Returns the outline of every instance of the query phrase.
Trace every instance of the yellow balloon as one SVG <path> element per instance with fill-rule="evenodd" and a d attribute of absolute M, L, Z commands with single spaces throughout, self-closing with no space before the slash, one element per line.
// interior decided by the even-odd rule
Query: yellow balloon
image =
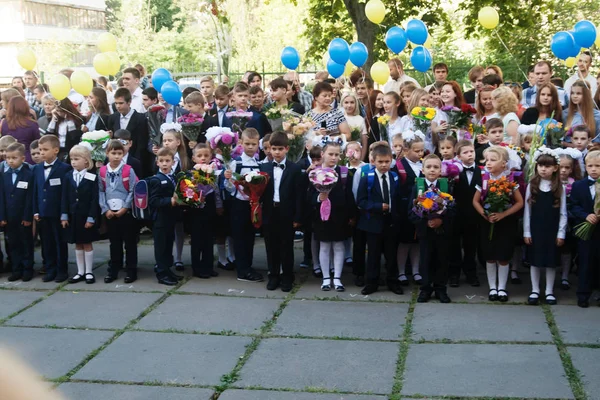
<path fill-rule="evenodd" d="M 106 32 L 101 34 L 98 38 L 97 46 L 102 53 L 107 52 L 112 52 L 116 51 L 117 47 L 117 41 L 115 36 L 110 33 Z"/>
<path fill-rule="evenodd" d="M 93 61 L 93 65 L 95 69 L 98 74 L 107 76 L 111 74 L 112 70 L 112 66 L 110 58 L 106 53 L 99 53 L 94 57 Z"/>
<path fill-rule="evenodd" d="M 567 67 L 568 68 L 573 68 L 575 66 L 577 59 L 574 57 L 570 57 L 565 60 L 565 64 Z"/>
<path fill-rule="evenodd" d="M 385 6 L 381 0 L 370 0 L 365 7 L 365 13 L 368 19 L 372 22 L 376 24 L 380 24 L 384 19 L 386 12 Z"/>
<path fill-rule="evenodd" d="M 499 23 L 499 15 L 497 11 L 492 7 L 487 6 L 482 8 L 479 12 L 478 17 L 480 23 L 484 28 L 489 29 L 493 29 L 497 27 Z"/>
<path fill-rule="evenodd" d="M 59 74 L 52 77 L 48 83 L 50 92 L 54 98 L 60 101 L 67 97 L 70 91 L 71 87 L 69 80 L 65 75 Z"/>
<path fill-rule="evenodd" d="M 120 71 L 121 64 L 121 60 L 116 52 L 107 52 L 109 53 L 105 53 L 108 57 L 110 62 L 111 70 L 110 75 L 114 75 L 118 72 Z"/>
<path fill-rule="evenodd" d="M 600 35 L 597 34 L 596 38 L 595 43 L 596 46 L 600 47 Z"/>
<path fill-rule="evenodd" d="M 72 88 L 77 92 L 84 96 L 88 96 L 92 90 L 93 86 L 93 82 L 92 79 L 88 73 L 84 71 L 74 71 L 70 79 Z"/>
<path fill-rule="evenodd" d="M 32 50 L 28 49 L 20 49 L 17 55 L 17 60 L 20 66 L 26 70 L 33 70 L 35 67 L 37 62 L 36 57 Z"/>
<path fill-rule="evenodd" d="M 432 35 L 428 35 L 426 42 L 424 43 L 424 47 L 428 49 L 431 49 L 433 46 L 433 40 L 431 36 Z"/>
<path fill-rule="evenodd" d="M 346 67 L 345 65 L 344 73 L 343 75 L 347 77 L 350 76 L 353 71 L 353 64 L 351 62 L 347 62 Z"/>
<path fill-rule="evenodd" d="M 371 66 L 370 73 L 374 81 L 381 85 L 385 84 L 388 80 L 390 75 L 389 69 L 387 64 L 381 61 L 377 61 Z"/>

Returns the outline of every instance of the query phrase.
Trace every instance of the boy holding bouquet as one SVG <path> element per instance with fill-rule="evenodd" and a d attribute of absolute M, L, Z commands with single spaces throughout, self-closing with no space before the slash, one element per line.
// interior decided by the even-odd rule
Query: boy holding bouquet
<path fill-rule="evenodd" d="M 182 126 L 182 132 L 184 136 L 184 141 L 188 142 L 188 146 L 190 149 L 194 149 L 197 143 L 205 143 L 206 139 L 205 134 L 209 127 L 219 126 L 217 118 L 209 116 L 205 109 L 205 100 L 203 96 L 200 92 L 191 92 L 185 99 L 184 108 L 189 111 L 189 113 L 180 117 L 178 121 Z"/>
<path fill-rule="evenodd" d="M 447 181 L 443 186 L 440 179 L 442 163 L 438 156 L 432 154 L 424 158 L 423 165 L 423 172 L 426 178 L 419 178 L 413 190 L 409 206 L 415 204 L 409 210 L 409 220 L 415 224 L 420 248 L 420 261 L 422 269 L 422 283 L 417 301 L 421 303 L 427 302 L 435 290 L 435 296 L 442 303 L 448 303 L 452 302 L 447 293 L 446 285 L 448 278 L 448 261 L 451 239 L 453 234 L 451 225 L 455 212 L 453 208 L 453 198 L 442 190 L 447 190 Z"/>

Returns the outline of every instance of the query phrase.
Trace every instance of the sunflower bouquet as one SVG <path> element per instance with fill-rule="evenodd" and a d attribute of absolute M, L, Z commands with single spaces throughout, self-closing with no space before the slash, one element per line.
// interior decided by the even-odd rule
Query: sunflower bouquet
<path fill-rule="evenodd" d="M 380 140 L 385 141 L 389 141 L 389 134 L 388 129 L 391 118 L 389 115 L 385 114 L 377 118 L 378 126 L 379 124 L 380 136 Z"/>

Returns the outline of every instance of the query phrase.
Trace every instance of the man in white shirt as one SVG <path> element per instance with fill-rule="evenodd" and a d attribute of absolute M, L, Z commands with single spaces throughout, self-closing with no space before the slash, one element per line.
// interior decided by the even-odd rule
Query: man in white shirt
<path fill-rule="evenodd" d="M 589 73 L 591 68 L 592 60 L 591 54 L 588 50 L 580 54 L 577 63 L 577 72 L 569 78 L 566 82 L 564 88 L 566 93 L 570 98 L 570 93 L 572 85 L 578 80 L 584 80 L 591 92 L 593 98 L 595 94 L 597 89 L 597 80 Z"/>
<path fill-rule="evenodd" d="M 403 64 L 401 60 L 397 58 L 393 58 L 388 61 L 388 67 L 390 71 L 390 80 L 385 84 L 384 89 L 384 93 L 392 91 L 399 93 L 400 87 L 404 82 L 409 81 L 414 83 L 418 87 L 420 87 L 419 83 L 414 79 L 405 74 L 403 68 Z"/>
<path fill-rule="evenodd" d="M 138 69 L 134 68 L 127 68 L 123 71 L 122 80 L 124 87 L 128 89 L 131 93 L 132 97 L 131 104 L 131 108 L 135 110 L 140 113 L 144 113 L 146 111 L 143 102 L 142 96 L 143 96 L 141 87 L 140 86 L 140 73 Z"/>

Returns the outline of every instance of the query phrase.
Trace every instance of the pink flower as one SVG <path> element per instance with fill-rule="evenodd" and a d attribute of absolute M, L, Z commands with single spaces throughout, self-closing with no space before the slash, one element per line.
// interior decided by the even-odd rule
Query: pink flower
<path fill-rule="evenodd" d="M 233 137 L 229 135 L 223 135 L 221 138 L 221 142 L 226 145 L 230 145 L 232 142 L 233 141 Z"/>
<path fill-rule="evenodd" d="M 193 198 L 194 194 L 194 191 L 191 189 L 187 189 L 185 192 L 185 196 L 188 198 Z"/>

